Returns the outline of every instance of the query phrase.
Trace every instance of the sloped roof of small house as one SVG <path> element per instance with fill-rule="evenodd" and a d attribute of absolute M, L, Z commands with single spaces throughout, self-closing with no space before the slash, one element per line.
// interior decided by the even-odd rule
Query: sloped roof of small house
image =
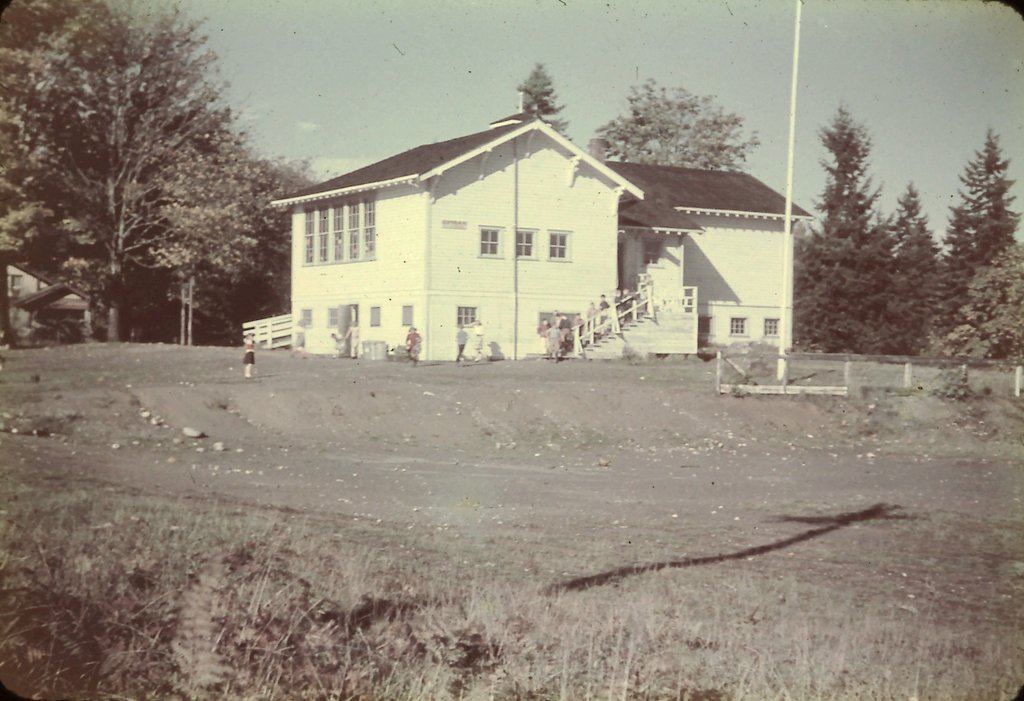
<path fill-rule="evenodd" d="M 66 283 L 57 283 L 46 287 L 31 295 L 21 298 L 14 302 L 14 306 L 33 312 L 46 307 L 70 295 L 77 296 L 84 309 L 88 302 L 88 296 Z"/>
<path fill-rule="evenodd" d="M 643 226 L 689 230 L 702 229 L 689 215 L 698 211 L 759 215 L 785 215 L 785 197 L 749 174 L 732 171 L 714 171 L 688 168 L 608 161 L 604 164 L 645 191 L 644 201 L 627 203 L 620 208 L 620 225 Z M 793 205 L 792 216 L 803 217 L 811 216 L 803 208 Z"/>

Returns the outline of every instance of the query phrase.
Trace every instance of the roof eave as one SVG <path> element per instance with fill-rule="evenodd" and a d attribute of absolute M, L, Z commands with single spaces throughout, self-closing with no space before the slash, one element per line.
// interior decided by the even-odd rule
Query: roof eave
<path fill-rule="evenodd" d="M 675 206 L 675 210 L 689 214 L 708 215 L 731 216 L 746 218 L 785 219 L 785 213 L 773 213 L 738 210 L 730 210 L 707 208 L 702 208 L 679 206 Z M 794 214 L 790 217 L 797 220 L 810 220 L 814 218 L 809 215 Z"/>
<path fill-rule="evenodd" d="M 373 190 L 377 190 L 404 184 L 415 183 L 419 177 L 416 173 L 387 180 L 361 184 L 305 195 L 272 201 L 270 206 L 281 207 L 326 199 Z"/>
<path fill-rule="evenodd" d="M 482 145 L 442 164 L 420 175 L 420 181 L 426 181 L 491 150 L 532 130 L 539 130 L 571 152 L 617 185 L 622 191 L 630 194 L 640 200 L 644 199 L 644 192 L 633 183 L 609 168 L 570 141 L 544 122 L 540 120 L 533 120 Z"/>

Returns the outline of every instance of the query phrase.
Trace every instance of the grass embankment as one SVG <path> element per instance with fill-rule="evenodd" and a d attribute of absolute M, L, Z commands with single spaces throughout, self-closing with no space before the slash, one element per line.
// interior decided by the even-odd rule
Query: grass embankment
<path fill-rule="evenodd" d="M 52 482 L 22 475 L 8 504 L 4 539 L 3 678 L 19 687 L 69 695 L 196 698 L 525 699 L 956 699 L 1001 698 L 1019 678 L 1022 616 L 1005 620 L 1007 591 L 990 580 L 1004 565 L 987 561 L 988 553 L 1011 550 L 1016 524 L 968 535 L 962 522 L 932 523 L 929 529 L 963 579 L 952 581 L 938 562 L 911 555 L 896 561 L 892 552 L 837 552 L 824 542 L 759 558 L 753 553 L 704 566 L 698 555 L 724 545 L 696 532 L 688 550 L 698 557 L 671 562 L 640 558 L 658 572 L 621 572 L 607 532 L 547 543 L 542 534 L 528 533 L 478 542 L 439 529 L 416 532 L 341 518 L 151 497 L 83 483 Z M 891 539 L 922 537 L 912 522 L 881 510 Z M 566 575 L 587 571 L 607 574 L 586 581 Z M 807 525 L 811 531 L 831 523 L 826 516 Z"/>

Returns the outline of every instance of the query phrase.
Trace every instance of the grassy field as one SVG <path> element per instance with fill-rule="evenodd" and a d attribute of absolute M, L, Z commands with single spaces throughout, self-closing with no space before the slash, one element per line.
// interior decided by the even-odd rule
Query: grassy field
<path fill-rule="evenodd" d="M 1024 678 L 1024 479 L 1024 414 L 1018 401 L 981 395 L 955 402 L 926 395 L 788 399 L 713 396 L 713 365 L 696 361 L 635 363 L 500 363 L 471 367 L 352 362 L 262 353 L 259 380 L 244 383 L 236 350 L 122 345 L 11 352 L 0 382 L 3 527 L 0 533 L 0 680 L 19 693 L 81 698 L 268 699 L 789 699 L 1011 699 Z M 185 438 L 180 429 L 197 424 L 209 437 Z"/>

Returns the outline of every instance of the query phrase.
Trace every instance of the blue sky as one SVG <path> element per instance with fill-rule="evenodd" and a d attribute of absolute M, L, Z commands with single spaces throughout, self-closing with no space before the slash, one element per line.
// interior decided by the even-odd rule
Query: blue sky
<path fill-rule="evenodd" d="M 310 160 L 323 177 L 339 174 L 415 146 L 480 131 L 492 120 L 516 111 L 518 86 L 536 62 L 544 63 L 553 79 L 571 139 L 584 148 L 598 127 L 624 110 L 629 87 L 652 77 L 665 87 L 681 86 L 699 95 L 714 95 L 726 110 L 738 113 L 761 140 L 746 170 L 782 193 L 785 186 L 786 146 L 795 5 L 787 0 L 641 0 L 634 2 L 559 0 L 220 0 L 154 0 L 202 18 L 229 88 L 225 99 L 235 107 L 258 148 L 267 155 Z M 813 210 L 825 183 L 819 134 L 842 103 L 867 129 L 873 141 L 870 174 L 882 190 L 881 211 L 890 212 L 909 181 L 919 189 L 932 229 L 940 236 L 947 225 L 948 207 L 958 203 L 959 177 L 991 126 L 999 136 L 1004 155 L 1010 158 L 1017 212 L 1024 206 L 1024 21 L 1006 6 L 974 0 L 807 0 L 802 9 L 794 191 L 796 203 Z"/>

